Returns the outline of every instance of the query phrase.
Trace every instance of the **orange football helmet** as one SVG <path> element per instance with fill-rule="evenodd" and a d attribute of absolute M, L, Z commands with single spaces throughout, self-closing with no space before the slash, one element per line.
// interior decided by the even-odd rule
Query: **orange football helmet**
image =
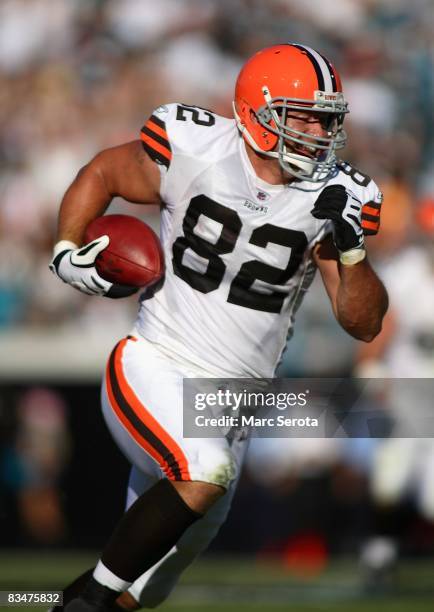
<path fill-rule="evenodd" d="M 346 135 L 343 129 L 344 116 L 349 110 L 343 94 L 339 75 L 328 59 L 309 47 L 297 44 L 282 44 L 266 48 L 256 54 L 245 63 L 237 79 L 235 91 L 234 112 L 238 127 L 246 142 L 258 153 L 277 158 L 285 171 L 299 179 L 314 182 L 325 181 L 334 169 L 336 160 L 335 151 L 345 145 Z M 288 111 L 309 111 L 326 114 L 325 121 L 327 136 L 308 135 L 287 125 Z M 313 152 L 311 157 L 293 151 L 302 146 Z"/>

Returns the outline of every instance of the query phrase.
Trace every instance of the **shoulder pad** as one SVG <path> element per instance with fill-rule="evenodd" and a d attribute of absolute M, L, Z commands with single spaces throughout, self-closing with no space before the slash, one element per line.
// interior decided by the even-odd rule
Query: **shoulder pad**
<path fill-rule="evenodd" d="M 194 154 L 196 149 L 201 150 L 210 137 L 207 128 L 214 126 L 218 120 L 229 121 L 215 115 L 212 111 L 195 106 L 179 103 L 163 105 L 155 109 L 141 130 L 141 139 L 146 152 L 157 163 L 169 167 L 174 153 Z"/>

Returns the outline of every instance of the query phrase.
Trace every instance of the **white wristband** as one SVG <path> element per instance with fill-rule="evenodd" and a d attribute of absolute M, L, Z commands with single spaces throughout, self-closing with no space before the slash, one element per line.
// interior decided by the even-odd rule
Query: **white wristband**
<path fill-rule="evenodd" d="M 366 256 L 366 252 L 364 248 L 355 248 L 350 250 L 342 252 L 339 252 L 339 256 L 340 262 L 344 265 L 351 266 L 349 265 L 354 265 L 362 261 Z"/>
<path fill-rule="evenodd" d="M 71 241 L 65 240 L 61 240 L 54 245 L 53 252 L 53 259 L 60 253 L 63 251 L 68 250 L 74 250 L 78 248 L 78 245 L 74 243 Z"/>

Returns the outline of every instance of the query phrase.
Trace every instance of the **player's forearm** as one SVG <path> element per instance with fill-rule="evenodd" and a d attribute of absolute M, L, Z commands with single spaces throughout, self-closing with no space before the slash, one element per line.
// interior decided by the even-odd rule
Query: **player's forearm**
<path fill-rule="evenodd" d="M 388 306 L 388 297 L 384 286 L 366 259 L 353 266 L 340 265 L 340 281 L 337 294 L 336 305 L 336 312 L 337 318 L 342 327 L 351 335 L 357 339 L 369 342 L 375 338 L 381 330 L 382 322 Z"/>
<path fill-rule="evenodd" d="M 58 222 L 57 240 L 68 240 L 80 246 L 82 244 L 85 230 L 90 221 L 103 214 L 112 200 L 113 194 L 108 190 L 104 177 L 94 160 L 80 170 L 77 176 L 65 194 L 60 207 Z"/>

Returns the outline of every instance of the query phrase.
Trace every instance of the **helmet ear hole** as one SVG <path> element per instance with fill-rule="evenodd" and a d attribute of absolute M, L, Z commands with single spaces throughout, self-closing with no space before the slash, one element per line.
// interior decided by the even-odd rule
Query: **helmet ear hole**
<path fill-rule="evenodd" d="M 250 120 L 253 124 L 258 124 L 259 122 L 256 113 L 250 108 L 249 112 Z"/>
<path fill-rule="evenodd" d="M 271 151 L 275 146 L 277 142 L 277 136 L 268 131 L 260 122 L 254 109 L 243 99 L 239 99 L 234 102 L 234 108 L 238 125 L 247 143 L 251 145 L 255 149 L 261 152 Z"/>

